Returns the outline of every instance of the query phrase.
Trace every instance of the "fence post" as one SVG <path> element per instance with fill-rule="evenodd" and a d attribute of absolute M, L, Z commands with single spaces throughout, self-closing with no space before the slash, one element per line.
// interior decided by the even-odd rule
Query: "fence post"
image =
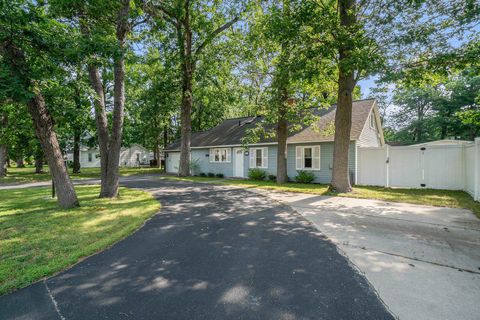
<path fill-rule="evenodd" d="M 390 187 L 390 175 L 389 171 L 390 165 L 390 149 L 389 151 L 390 146 L 387 144 L 385 149 L 386 151 L 385 166 L 385 173 L 386 181 L 385 185 L 387 188 Z"/>
<path fill-rule="evenodd" d="M 476 137 L 478 138 L 475 138 L 474 157 L 474 200 L 479 201 L 480 201 L 480 137 Z"/>

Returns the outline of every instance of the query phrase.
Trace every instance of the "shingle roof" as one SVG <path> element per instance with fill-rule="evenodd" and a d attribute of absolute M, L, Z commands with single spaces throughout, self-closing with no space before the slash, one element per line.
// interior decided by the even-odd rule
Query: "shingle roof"
<path fill-rule="evenodd" d="M 255 128 L 264 118 L 258 116 L 256 117 L 246 117 L 230 119 L 225 120 L 217 126 L 209 130 L 205 131 L 192 133 L 191 142 L 191 147 L 204 147 L 228 145 L 242 145 L 242 138 L 246 136 L 249 129 Z M 288 143 L 315 142 L 333 141 L 334 137 L 334 122 L 336 105 L 332 105 L 331 107 L 327 108 L 316 109 L 314 113 L 321 118 L 311 126 L 305 127 L 295 132 L 289 133 Z M 375 103 L 375 99 L 368 99 L 364 100 L 353 101 L 352 116 L 351 140 L 356 140 L 359 138 L 369 114 Z M 276 137 L 262 137 L 258 143 L 263 143 L 276 142 Z M 180 146 L 180 140 L 178 140 L 167 147 L 167 150 L 178 150 Z M 266 125 L 266 129 L 273 129 L 274 125 Z"/>

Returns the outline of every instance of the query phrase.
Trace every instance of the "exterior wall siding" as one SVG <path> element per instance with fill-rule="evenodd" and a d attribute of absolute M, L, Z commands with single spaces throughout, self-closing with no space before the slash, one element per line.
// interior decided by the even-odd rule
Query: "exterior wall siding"
<path fill-rule="evenodd" d="M 198 166 L 198 172 L 194 172 L 194 174 L 205 173 L 205 174 L 210 173 L 218 174 L 219 173 L 223 174 L 225 177 L 229 177 L 233 176 L 233 161 L 229 162 L 211 163 L 208 156 L 210 151 L 209 147 L 204 149 L 192 149 L 191 154 L 191 159 L 192 163 L 196 163 Z M 232 148 L 227 148 L 232 152 Z"/>
<path fill-rule="evenodd" d="M 317 183 L 327 184 L 331 182 L 332 173 L 333 165 L 333 154 L 334 142 L 324 142 L 322 143 L 289 144 L 287 150 L 287 174 L 290 180 L 294 180 L 295 176 L 297 175 L 296 164 L 296 146 L 301 146 L 320 145 L 320 170 L 311 170 L 315 176 L 314 182 Z M 355 172 L 355 142 L 351 142 L 349 150 L 349 166 L 351 178 L 354 178 Z"/>
<path fill-rule="evenodd" d="M 380 147 L 381 143 L 379 137 L 378 126 L 375 116 L 374 118 L 375 124 L 375 128 L 371 128 L 370 125 L 369 119 L 366 121 L 363 129 L 358 140 L 358 146 L 361 147 Z M 370 117 L 374 116 L 373 109 L 372 111 L 369 117 Z"/>
<path fill-rule="evenodd" d="M 287 174 L 290 180 L 294 180 L 297 173 L 295 162 L 296 162 L 296 146 L 301 146 L 320 145 L 320 170 L 312 170 L 315 176 L 315 183 L 320 183 L 325 184 L 330 183 L 332 174 L 333 164 L 333 142 L 324 142 L 320 143 L 287 144 Z M 234 148 L 229 148 L 231 153 L 231 162 L 217 163 L 211 163 L 208 156 L 210 151 L 209 147 L 200 149 L 192 149 L 191 156 L 192 162 L 197 163 L 197 170 L 192 174 L 208 173 L 212 173 L 216 174 L 221 173 L 226 177 L 230 177 L 234 176 L 234 156 L 233 152 Z M 268 168 L 262 169 L 268 174 L 276 175 L 277 167 L 277 146 L 273 145 L 268 145 L 260 146 L 257 147 L 268 147 Z M 354 181 L 355 173 L 355 142 L 351 141 L 349 152 L 349 165 L 352 182 Z M 244 154 L 243 158 L 244 166 L 244 177 L 248 178 L 249 162 L 249 155 Z"/>

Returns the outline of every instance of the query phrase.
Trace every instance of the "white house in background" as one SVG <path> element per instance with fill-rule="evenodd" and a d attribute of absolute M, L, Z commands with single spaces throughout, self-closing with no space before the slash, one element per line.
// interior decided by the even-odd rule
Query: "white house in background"
<path fill-rule="evenodd" d="M 136 167 L 149 165 L 150 162 L 153 158 L 153 153 L 141 146 L 137 144 L 133 144 L 128 148 L 123 148 L 121 149 L 119 165 L 123 167 Z M 100 167 L 100 153 L 98 148 L 93 148 L 91 149 L 83 147 L 80 150 L 80 162 L 81 168 Z M 67 161 L 73 161 L 73 153 L 67 153 Z"/>

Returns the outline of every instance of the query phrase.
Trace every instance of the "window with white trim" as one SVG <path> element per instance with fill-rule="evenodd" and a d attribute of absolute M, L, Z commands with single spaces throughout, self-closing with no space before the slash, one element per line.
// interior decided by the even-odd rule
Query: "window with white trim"
<path fill-rule="evenodd" d="M 370 115 L 369 120 L 370 124 L 370 128 L 372 129 L 375 129 L 375 119 L 373 111 Z"/>
<path fill-rule="evenodd" d="M 92 153 L 88 153 L 88 162 L 92 162 L 93 161 L 92 157 Z"/>
<path fill-rule="evenodd" d="M 250 148 L 249 152 L 250 158 L 250 168 L 268 168 L 268 147 L 260 147 L 258 148 Z"/>
<path fill-rule="evenodd" d="M 230 153 L 231 149 L 229 148 L 214 148 L 210 149 L 210 155 L 209 153 L 210 162 L 219 163 L 226 163 L 231 162 L 231 155 Z"/>
<path fill-rule="evenodd" d="M 320 146 L 318 145 L 316 146 L 296 146 L 296 170 L 320 170 Z"/>

